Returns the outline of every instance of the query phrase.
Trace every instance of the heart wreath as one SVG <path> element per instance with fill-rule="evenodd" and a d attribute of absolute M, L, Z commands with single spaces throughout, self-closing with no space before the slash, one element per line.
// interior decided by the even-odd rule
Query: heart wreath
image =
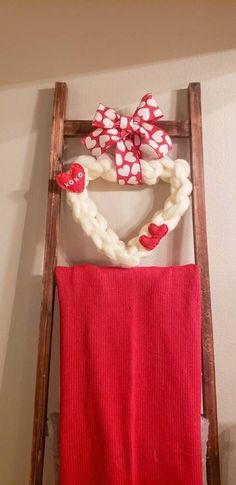
<path fill-rule="evenodd" d="M 76 158 L 75 163 L 72 164 L 69 172 L 60 174 L 56 178 L 58 185 L 67 191 L 67 201 L 72 210 L 75 221 L 80 223 L 86 234 L 91 237 L 98 250 L 105 254 L 114 264 L 126 267 L 137 266 L 141 258 L 148 255 L 150 251 L 154 250 L 164 236 L 175 228 L 181 217 L 189 207 L 192 185 L 189 179 L 190 169 L 189 165 L 186 161 L 181 159 L 173 160 L 166 156 L 162 158 L 148 161 L 140 159 L 142 175 L 142 182 L 147 185 L 155 185 L 160 180 L 170 184 L 171 191 L 162 209 L 156 212 L 149 223 L 143 226 L 138 235 L 125 244 L 109 226 L 106 220 L 99 212 L 94 202 L 90 197 L 87 189 L 89 182 L 100 177 L 110 182 L 117 182 L 117 173 L 114 158 L 110 155 L 105 153 L 97 159 L 91 156 L 83 155 Z"/>

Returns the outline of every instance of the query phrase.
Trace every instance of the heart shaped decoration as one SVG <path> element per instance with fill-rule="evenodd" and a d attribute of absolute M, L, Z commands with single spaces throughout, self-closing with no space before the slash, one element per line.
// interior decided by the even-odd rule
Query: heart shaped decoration
<path fill-rule="evenodd" d="M 60 188 L 61 188 L 66 191 L 74 192 L 75 193 L 79 193 L 83 192 L 85 185 L 85 172 L 83 166 L 77 163 L 73 163 L 70 168 L 71 169 L 67 172 L 62 172 L 57 175 L 56 180 L 56 181 Z"/>
<path fill-rule="evenodd" d="M 145 248 L 150 251 L 154 249 L 160 242 L 163 237 L 167 234 L 168 230 L 168 226 L 165 224 L 158 226 L 156 224 L 152 223 L 148 225 L 148 230 L 151 235 L 152 236 L 143 235 L 139 237 L 139 240 L 142 245 Z"/>
<path fill-rule="evenodd" d="M 160 159 L 148 160 L 141 160 L 142 184 L 153 185 L 160 180 L 170 184 L 171 192 L 162 209 L 155 212 L 150 222 L 142 227 L 138 235 L 125 244 L 109 226 L 105 218 L 99 213 L 95 203 L 91 200 L 87 189 L 89 182 L 100 177 L 110 182 L 117 182 L 117 173 L 115 167 L 115 159 L 105 152 L 99 159 L 89 156 L 78 156 L 69 173 L 69 180 L 73 179 L 74 175 L 78 175 L 74 167 L 84 172 L 84 181 L 79 186 L 80 190 L 76 194 L 72 183 L 66 189 L 64 184 L 68 184 L 68 179 L 59 178 L 59 185 L 67 191 L 67 200 L 72 210 L 75 221 L 80 223 L 85 233 L 91 237 L 98 250 L 102 252 L 115 264 L 121 266 L 137 266 L 141 258 L 148 255 L 151 251 L 155 249 L 165 235 L 176 227 L 180 219 L 189 206 L 192 185 L 189 179 L 190 169 L 189 164 L 183 159 L 172 160 L 166 156 Z"/>

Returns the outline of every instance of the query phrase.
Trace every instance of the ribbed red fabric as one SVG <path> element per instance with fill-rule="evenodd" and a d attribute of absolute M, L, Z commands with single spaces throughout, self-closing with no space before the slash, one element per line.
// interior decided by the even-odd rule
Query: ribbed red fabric
<path fill-rule="evenodd" d="M 198 266 L 192 265 L 162 268 L 152 267 L 126 269 L 85 265 L 67 268 L 56 267 L 56 277 L 59 293 L 61 321 L 61 407 L 60 430 L 60 485 L 202 485 L 200 424 L 201 371 L 200 333 L 200 288 Z"/>

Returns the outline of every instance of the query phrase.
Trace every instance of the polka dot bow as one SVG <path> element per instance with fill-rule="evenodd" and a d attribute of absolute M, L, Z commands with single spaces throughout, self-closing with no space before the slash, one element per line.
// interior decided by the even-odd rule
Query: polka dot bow
<path fill-rule="evenodd" d="M 139 105 L 132 116 L 124 116 L 117 113 L 112 109 L 100 104 L 95 114 L 92 125 L 97 128 L 93 132 L 83 139 L 84 144 L 96 158 L 116 144 L 116 155 L 115 159 L 116 163 L 117 179 L 119 184 L 142 184 L 141 166 L 140 161 L 142 145 L 147 144 L 155 151 L 157 158 L 163 158 L 172 147 L 172 143 L 169 135 L 155 124 L 163 115 L 155 100 L 150 93 L 143 96 Z"/>

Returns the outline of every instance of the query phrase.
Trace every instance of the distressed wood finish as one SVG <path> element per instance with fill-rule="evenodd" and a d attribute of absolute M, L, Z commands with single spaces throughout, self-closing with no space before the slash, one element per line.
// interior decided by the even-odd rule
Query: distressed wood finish
<path fill-rule="evenodd" d="M 67 95 L 67 87 L 65 83 L 56 83 L 54 96 L 53 113 L 50 160 L 49 169 L 48 198 L 45 243 L 44 265 L 42 287 L 42 295 L 39 334 L 36 384 L 33 435 L 31 463 L 30 485 L 42 485 L 45 440 L 46 428 L 48 392 L 49 378 L 52 330 L 54 303 L 54 269 L 56 264 L 58 240 L 60 201 L 60 190 L 54 180 L 57 173 L 61 168 L 64 140 L 64 123 Z"/>
<path fill-rule="evenodd" d="M 67 87 L 65 83 L 56 83 L 55 87 L 49 175 L 48 204 L 46 230 L 43 282 L 43 288 L 40 320 L 36 387 L 35 396 L 35 406 L 30 481 L 30 485 L 42 485 L 47 412 L 48 391 L 54 302 L 54 269 L 56 264 L 59 226 L 60 200 L 60 190 L 54 182 L 56 173 L 61 169 L 64 139 L 86 136 L 92 129 L 92 122 L 88 120 L 64 120 L 66 107 Z M 190 138 L 190 143 L 193 189 L 193 222 L 195 261 L 199 264 L 201 271 L 202 299 L 202 333 L 203 399 L 204 413 L 210 424 L 208 446 L 207 465 L 208 485 L 220 485 L 220 477 L 218 439 L 215 379 L 213 339 L 210 291 L 205 206 L 202 133 L 200 83 L 191 83 L 188 88 L 189 106 L 189 120 L 177 121 L 159 121 L 158 125 L 168 131 L 173 138 Z"/>
<path fill-rule="evenodd" d="M 64 136 L 69 138 L 80 137 L 84 136 L 91 132 L 93 129 L 91 120 L 65 120 Z M 189 120 L 184 120 L 182 121 L 158 121 L 156 124 L 161 128 L 162 128 L 168 132 L 170 136 L 175 137 L 184 138 L 189 137 L 190 131 L 190 125 Z"/>
<path fill-rule="evenodd" d="M 203 150 L 202 131 L 201 106 L 201 98 L 200 83 L 191 83 L 188 88 L 189 102 L 189 115 L 191 124 L 190 129 L 190 144 L 193 190 L 193 217 L 194 239 L 195 261 L 200 266 L 201 274 L 202 302 L 202 377 L 203 403 L 204 415 L 209 421 L 209 433 L 207 453 L 207 471 L 208 485 L 220 485 L 219 449 L 218 442 L 217 408 L 216 403 L 215 372 L 212 321 L 210 289 L 208 255 L 206 217 L 204 185 Z"/>

